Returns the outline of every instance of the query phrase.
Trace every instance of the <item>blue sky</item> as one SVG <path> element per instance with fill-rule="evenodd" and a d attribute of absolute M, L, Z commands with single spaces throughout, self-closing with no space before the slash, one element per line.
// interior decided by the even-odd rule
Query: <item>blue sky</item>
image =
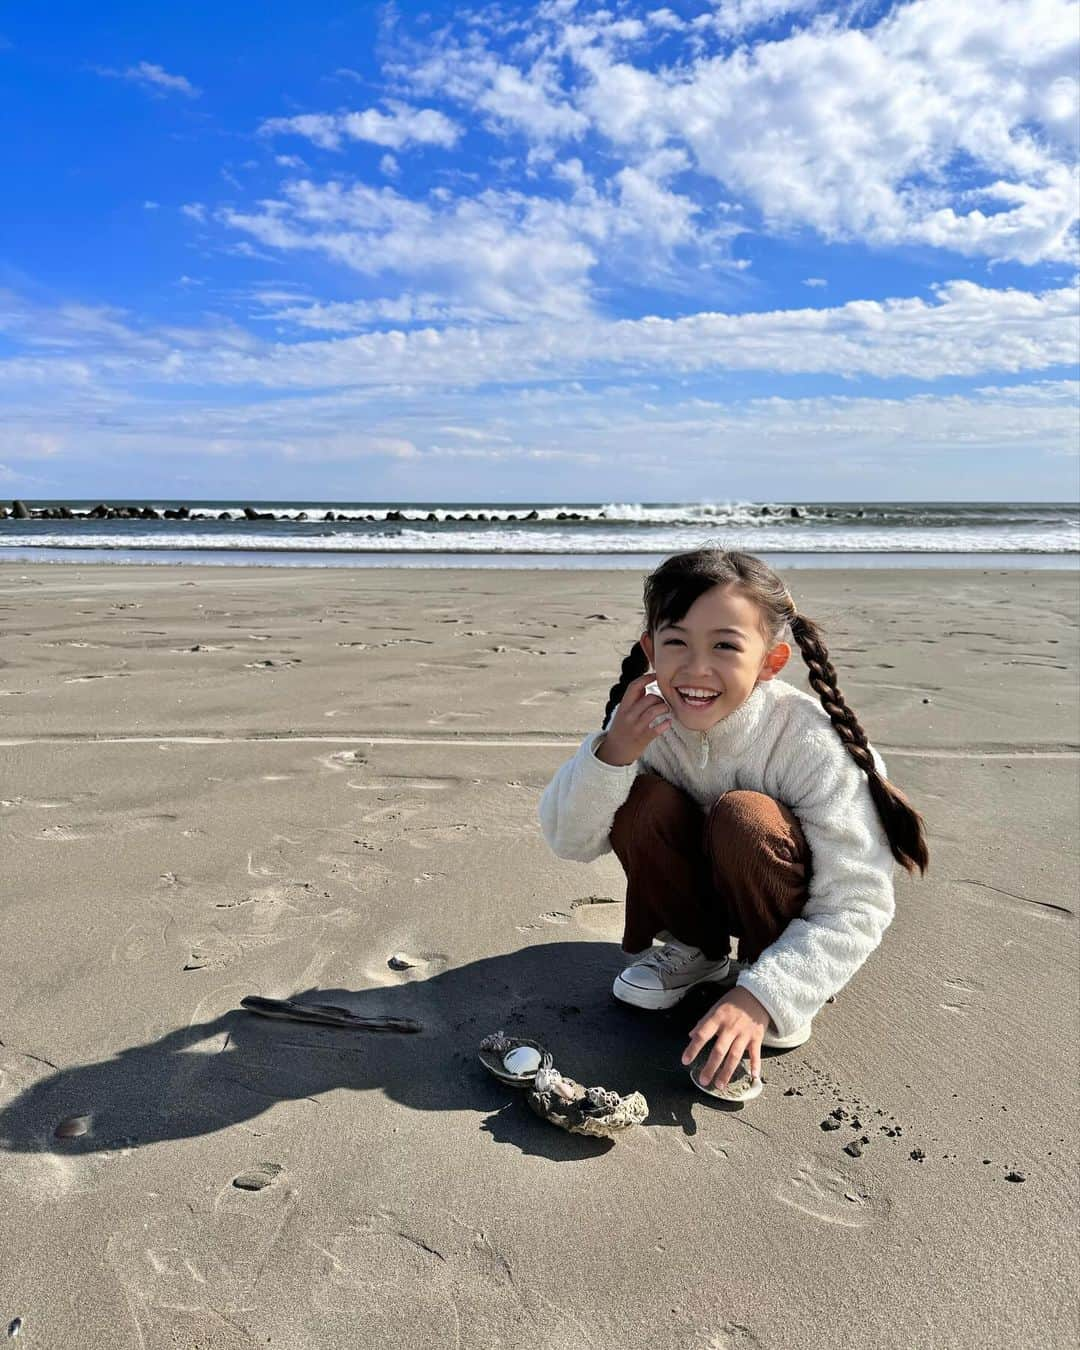
<path fill-rule="evenodd" d="M 1080 9 L 1072 0 L 916 0 L 907 4 L 758 0 L 462 5 L 137 5 L 104 2 L 94 9 L 69 3 L 0 14 L 0 101 L 5 192 L 0 256 L 0 494 L 25 497 L 144 496 L 458 500 L 1071 499 L 1077 495 L 1077 70 Z"/>

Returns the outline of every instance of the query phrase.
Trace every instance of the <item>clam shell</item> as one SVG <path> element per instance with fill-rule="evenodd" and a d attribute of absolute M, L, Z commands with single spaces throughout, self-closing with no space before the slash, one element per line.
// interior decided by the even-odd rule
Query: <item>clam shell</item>
<path fill-rule="evenodd" d="M 735 1071 L 726 1088 L 718 1089 L 712 1086 L 705 1088 L 698 1079 L 696 1066 L 691 1073 L 691 1080 L 699 1090 L 722 1101 L 740 1104 L 754 1099 L 763 1092 L 764 1082 L 763 1078 L 751 1076 L 745 1060 Z"/>
<path fill-rule="evenodd" d="M 522 1045 L 510 1051 L 504 1056 L 503 1065 L 507 1072 L 515 1076 L 522 1076 L 528 1074 L 534 1074 L 541 1067 L 542 1057 L 540 1051 L 531 1047 Z"/>
<path fill-rule="evenodd" d="M 90 1129 L 91 1119 L 90 1115 L 75 1115 L 62 1120 L 56 1127 L 54 1131 L 54 1137 L 60 1139 L 69 1139 L 79 1137 L 88 1133 Z"/>
<path fill-rule="evenodd" d="M 537 1042 L 527 1038 L 501 1037 L 499 1049 L 485 1048 L 483 1043 L 478 1051 L 478 1059 L 490 1073 L 504 1083 L 514 1086 L 526 1086 L 531 1085 L 538 1069 L 532 1069 L 519 1073 L 509 1070 L 505 1065 L 505 1059 L 519 1049 L 526 1048 L 538 1053 L 541 1065 L 546 1056 L 550 1061 L 550 1055 L 546 1048 Z"/>

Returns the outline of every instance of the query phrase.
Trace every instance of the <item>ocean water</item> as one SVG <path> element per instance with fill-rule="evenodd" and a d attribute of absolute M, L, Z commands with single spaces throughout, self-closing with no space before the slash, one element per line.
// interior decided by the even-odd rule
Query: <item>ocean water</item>
<path fill-rule="evenodd" d="M 113 500 L 109 505 L 191 510 L 191 518 L 179 520 L 0 520 L 0 559 L 38 561 L 242 562 L 269 565 L 638 567 L 673 552 L 707 544 L 740 549 L 796 566 L 955 565 L 1072 566 L 1080 552 L 1080 506 L 1067 503 L 853 503 L 739 502 L 678 504 L 599 503 L 289 502 L 188 501 Z M 77 515 L 98 505 L 94 501 L 38 501 L 30 507 L 67 506 Z M 243 506 L 274 514 L 275 520 L 244 520 Z"/>

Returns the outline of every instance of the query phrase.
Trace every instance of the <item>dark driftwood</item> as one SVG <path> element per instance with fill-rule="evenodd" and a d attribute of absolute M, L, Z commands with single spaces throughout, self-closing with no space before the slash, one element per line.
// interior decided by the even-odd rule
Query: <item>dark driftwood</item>
<path fill-rule="evenodd" d="M 354 1030 L 408 1034 L 419 1033 L 423 1025 L 413 1019 L 389 1017 L 364 1017 L 338 1006 L 295 1002 L 290 1000 L 281 1000 L 252 995 L 241 999 L 241 1007 L 250 1012 L 267 1017 L 350 1028 Z"/>

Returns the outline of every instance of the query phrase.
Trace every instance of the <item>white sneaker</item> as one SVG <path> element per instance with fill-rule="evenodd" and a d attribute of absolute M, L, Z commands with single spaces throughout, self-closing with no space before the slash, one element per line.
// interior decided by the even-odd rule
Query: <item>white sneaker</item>
<path fill-rule="evenodd" d="M 723 980 L 730 970 L 731 962 L 727 956 L 718 961 L 705 958 L 700 950 L 672 940 L 645 953 L 618 975 L 613 983 L 613 995 L 621 1001 L 650 1010 L 668 1009 L 678 1003 L 692 987 L 701 982 Z"/>

